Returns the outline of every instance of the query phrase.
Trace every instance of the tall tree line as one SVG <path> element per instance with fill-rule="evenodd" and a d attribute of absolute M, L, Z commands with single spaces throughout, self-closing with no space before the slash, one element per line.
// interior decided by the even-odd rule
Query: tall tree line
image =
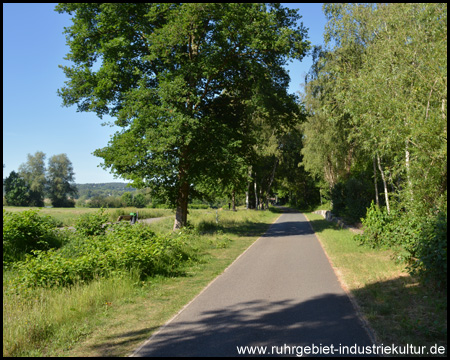
<path fill-rule="evenodd" d="M 28 154 L 26 162 L 20 165 L 17 172 L 13 171 L 5 180 L 5 197 L 8 205 L 17 206 L 36 206 L 40 207 L 44 206 L 44 200 L 45 196 L 49 197 L 54 207 L 73 207 L 76 203 L 67 196 L 76 196 L 77 190 L 74 181 L 74 173 L 72 164 L 66 154 L 60 154 L 50 157 L 48 163 L 48 167 L 45 166 L 45 159 L 46 155 L 42 152 L 38 150 L 34 155 Z"/>
<path fill-rule="evenodd" d="M 372 191 L 364 195 L 368 202 L 372 200 L 386 212 L 387 218 L 394 219 L 412 231 L 402 231 L 403 244 L 411 259 L 417 256 L 420 248 L 430 237 L 420 235 L 426 221 L 433 222 L 436 230 L 444 220 L 446 232 L 447 184 L 447 5 L 440 3 L 392 4 L 324 4 L 324 11 L 328 20 L 325 33 L 326 47 L 314 49 L 314 65 L 308 75 L 304 101 L 310 114 L 304 125 L 305 143 L 303 150 L 305 168 L 320 178 L 331 193 L 350 192 L 349 179 L 355 183 L 357 177 L 365 179 L 364 191 L 371 183 Z"/>

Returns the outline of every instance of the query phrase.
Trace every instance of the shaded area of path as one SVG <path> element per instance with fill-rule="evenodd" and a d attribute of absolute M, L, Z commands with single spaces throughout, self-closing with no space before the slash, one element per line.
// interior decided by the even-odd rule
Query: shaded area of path
<path fill-rule="evenodd" d="M 291 211 L 281 215 L 264 236 L 260 238 L 198 296 L 138 349 L 132 356 L 239 356 L 237 346 L 268 346 L 266 355 L 272 352 L 272 346 L 276 346 L 280 349 L 292 346 L 333 346 L 337 349 L 341 346 L 369 346 L 373 344 L 368 333 L 359 319 L 348 297 L 340 285 L 310 225 L 303 214 Z"/>

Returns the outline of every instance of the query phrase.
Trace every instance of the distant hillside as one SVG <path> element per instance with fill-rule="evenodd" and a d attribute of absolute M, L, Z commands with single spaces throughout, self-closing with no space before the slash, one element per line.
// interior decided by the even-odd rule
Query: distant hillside
<path fill-rule="evenodd" d="M 127 183 L 113 182 L 115 183 L 96 183 L 80 184 L 76 184 L 78 191 L 78 198 L 84 196 L 87 198 L 91 198 L 96 196 L 100 196 L 104 197 L 109 196 L 120 196 L 126 192 L 133 192 L 138 189 L 131 187 L 127 187 Z"/>

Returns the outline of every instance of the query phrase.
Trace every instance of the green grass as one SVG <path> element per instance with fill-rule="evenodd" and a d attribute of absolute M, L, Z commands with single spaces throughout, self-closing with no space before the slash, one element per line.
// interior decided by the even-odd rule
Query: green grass
<path fill-rule="evenodd" d="M 3 356 L 127 356 L 134 350 L 158 328 L 174 315 L 259 237 L 279 215 L 268 211 L 264 212 L 240 210 L 236 212 L 218 210 L 218 224 L 215 210 L 190 210 L 189 220 L 199 235 L 190 237 L 189 246 L 196 250 L 198 257 L 197 261 L 187 263 L 178 276 L 169 277 L 158 275 L 144 280 L 140 279 L 132 272 L 108 278 L 97 279 L 87 284 L 77 284 L 71 287 L 46 289 L 40 288 L 31 289 L 27 288 L 17 293 L 12 287 L 15 282 L 11 281 L 15 275 L 11 269 L 3 273 Z M 165 233 L 172 230 L 173 217 L 149 225 L 156 233 Z"/>
<path fill-rule="evenodd" d="M 66 288 L 47 289 L 37 288 L 15 293 L 10 281 L 15 275 L 11 269 L 3 272 L 3 356 L 127 356 L 194 297 L 257 239 L 279 215 L 273 212 L 249 211 L 240 209 L 236 212 L 210 209 L 206 210 L 190 210 L 188 220 L 198 235 L 190 237 L 189 244 L 198 254 L 197 261 L 188 263 L 176 276 L 169 277 L 160 275 L 142 280 L 132 272 Z M 335 224 L 325 221 L 320 215 L 307 214 L 309 219 L 343 284 L 354 296 L 367 320 L 375 331 L 379 343 L 403 345 L 410 344 L 421 346 L 446 345 L 447 331 L 447 296 L 422 285 L 404 270 L 404 265 L 395 263 L 391 252 L 375 250 L 358 245 L 350 231 L 336 228 Z M 173 216 L 148 225 L 157 233 L 169 233 L 173 226 Z"/>
<path fill-rule="evenodd" d="M 405 264 L 394 262 L 392 252 L 387 250 L 377 250 L 362 246 L 353 239 L 353 233 L 348 230 L 338 228 L 335 223 L 324 220 L 322 216 L 311 213 L 307 215 L 332 264 L 344 285 L 357 301 L 363 314 L 374 330 L 379 343 L 402 345 L 412 344 L 418 346 L 447 345 L 447 295 L 423 284 L 406 272 Z"/>

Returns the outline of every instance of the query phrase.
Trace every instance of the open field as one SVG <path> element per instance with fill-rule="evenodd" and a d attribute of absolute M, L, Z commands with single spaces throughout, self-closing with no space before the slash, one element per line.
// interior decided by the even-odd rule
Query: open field
<path fill-rule="evenodd" d="M 16 212 L 31 209 L 39 209 L 40 214 L 45 215 L 50 215 L 60 222 L 60 226 L 73 226 L 77 217 L 83 214 L 90 213 L 95 213 L 100 210 L 97 208 L 51 208 L 23 207 L 3 206 L 3 209 L 10 212 Z M 153 218 L 173 215 L 173 210 L 167 209 L 140 209 L 129 207 L 131 208 L 123 208 L 105 209 L 105 213 L 109 214 L 109 221 L 113 222 L 117 220 L 118 216 L 128 214 L 131 212 L 139 212 L 139 219 L 149 218 Z"/>

